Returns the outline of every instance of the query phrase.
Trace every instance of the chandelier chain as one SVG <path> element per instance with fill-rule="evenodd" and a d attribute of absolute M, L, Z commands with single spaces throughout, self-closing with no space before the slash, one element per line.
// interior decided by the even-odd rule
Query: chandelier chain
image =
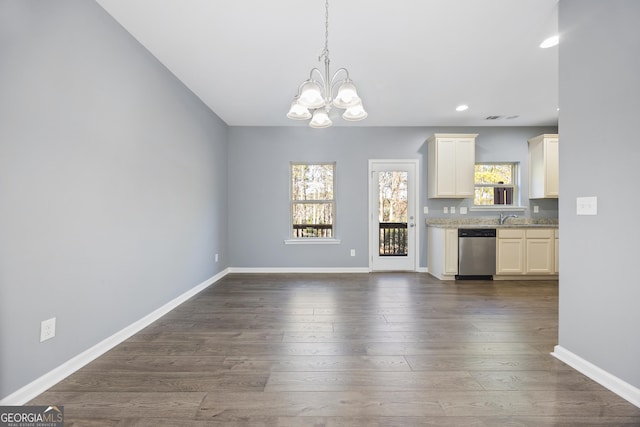
<path fill-rule="evenodd" d="M 329 58 L 328 40 L 329 36 L 329 4 L 328 0 L 325 0 L 325 46 L 318 59 L 320 61 L 324 57 L 326 62 Z"/>

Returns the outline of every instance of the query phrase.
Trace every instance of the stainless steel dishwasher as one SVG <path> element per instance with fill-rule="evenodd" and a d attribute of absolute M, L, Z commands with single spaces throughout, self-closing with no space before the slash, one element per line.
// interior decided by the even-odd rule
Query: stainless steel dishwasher
<path fill-rule="evenodd" d="M 496 268 L 496 229 L 478 228 L 480 229 L 458 229 L 458 240 L 459 255 L 458 274 L 457 278 L 465 279 L 480 278 L 486 279 L 491 277 L 495 274 Z"/>

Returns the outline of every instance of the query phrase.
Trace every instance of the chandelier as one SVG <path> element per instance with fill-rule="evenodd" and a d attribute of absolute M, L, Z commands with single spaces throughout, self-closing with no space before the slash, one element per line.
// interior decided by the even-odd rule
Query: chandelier
<path fill-rule="evenodd" d="M 294 120 L 310 120 L 309 125 L 313 128 L 325 128 L 331 126 L 332 122 L 329 115 L 332 108 L 336 107 L 345 110 L 342 115 L 343 119 L 349 121 L 360 121 L 368 116 L 357 93 L 355 85 L 349 77 L 349 71 L 345 68 L 340 68 L 330 77 L 330 64 L 328 44 L 328 0 L 325 0 L 325 45 L 318 59 L 320 63 L 324 58 L 324 74 L 317 68 L 312 69 L 308 79 L 301 84 L 288 112 L 287 117 Z M 337 87 L 337 92 L 334 98 L 334 91 Z"/>

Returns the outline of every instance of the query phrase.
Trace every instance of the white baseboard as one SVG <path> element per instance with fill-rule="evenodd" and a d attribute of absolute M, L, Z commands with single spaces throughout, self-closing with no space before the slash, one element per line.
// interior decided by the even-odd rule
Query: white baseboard
<path fill-rule="evenodd" d="M 81 353 L 54 369 L 11 394 L 0 400 L 0 405 L 15 406 L 23 405 L 97 358 L 160 318 L 187 300 L 223 278 L 230 272 L 226 269 L 177 297 L 149 314 Z"/>
<path fill-rule="evenodd" d="M 555 357 L 603 386 L 631 403 L 640 408 L 640 389 L 626 382 L 582 358 L 561 346 L 556 344 L 551 355 Z"/>
<path fill-rule="evenodd" d="M 262 268 L 246 267 L 233 267 L 229 269 L 229 273 L 265 274 L 278 273 L 369 273 L 372 271 L 367 267 L 328 267 L 324 268 L 320 267 L 312 267 L 306 268 L 302 267 L 276 268 L 266 267 Z M 424 273 L 428 273 L 428 269 L 425 267 L 418 267 L 415 272 Z"/>
<path fill-rule="evenodd" d="M 331 267 L 324 268 L 318 267 L 311 267 L 307 268 L 303 267 L 296 267 L 274 268 L 265 267 L 263 268 L 259 267 L 255 268 L 251 267 L 233 267 L 229 269 L 229 273 L 247 273 L 251 274 L 270 273 L 368 273 L 370 272 L 369 268 L 363 267 L 354 267 L 350 268 L 346 267 L 339 267 L 335 268 Z"/>

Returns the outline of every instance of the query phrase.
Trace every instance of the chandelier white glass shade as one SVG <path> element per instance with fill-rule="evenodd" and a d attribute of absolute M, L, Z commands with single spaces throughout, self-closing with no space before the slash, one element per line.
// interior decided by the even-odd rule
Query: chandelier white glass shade
<path fill-rule="evenodd" d="M 346 68 L 340 68 L 331 76 L 330 71 L 330 63 L 328 45 L 328 0 L 325 3 L 325 46 L 318 60 L 324 59 L 324 74 L 317 68 L 312 69 L 308 79 L 299 86 L 298 93 L 292 101 L 287 117 L 294 120 L 310 120 L 309 125 L 314 128 L 325 128 L 332 125 L 330 114 L 333 107 L 345 110 L 342 115 L 343 119 L 349 121 L 357 121 L 365 119 L 368 115 L 363 106 L 361 100 L 358 96 L 356 88 Z"/>

